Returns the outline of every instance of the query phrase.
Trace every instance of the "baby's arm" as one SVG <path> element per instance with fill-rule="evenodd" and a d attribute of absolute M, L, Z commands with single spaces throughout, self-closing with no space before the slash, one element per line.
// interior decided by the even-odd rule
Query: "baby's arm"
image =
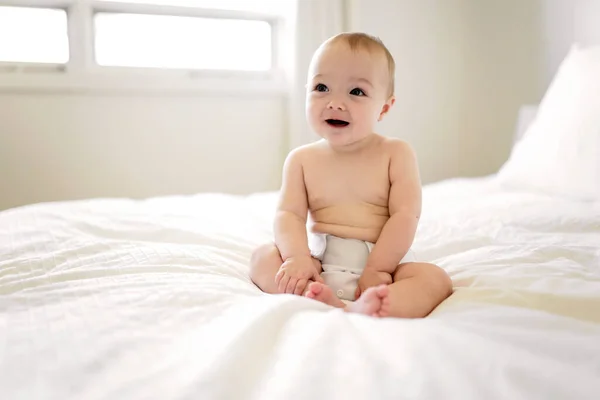
<path fill-rule="evenodd" d="M 308 244 L 306 227 L 308 208 L 307 192 L 304 179 L 301 148 L 290 153 L 284 165 L 283 181 L 274 226 L 275 243 L 279 251 L 283 263 L 275 276 L 275 282 L 280 293 L 300 294 L 304 292 L 309 280 L 317 281 L 321 280 L 315 261 L 311 256 Z"/>
<path fill-rule="evenodd" d="M 416 157 L 411 147 L 403 141 L 393 141 L 392 146 L 392 152 L 389 171 L 391 185 L 388 205 L 390 214 L 390 218 L 385 225 L 368 259 L 366 268 L 372 268 L 380 272 L 393 273 L 410 248 L 413 242 L 421 212 L 422 202 L 421 184 Z"/>
<path fill-rule="evenodd" d="M 275 243 L 279 251 L 284 262 L 291 257 L 310 256 L 307 237 L 306 227 L 308 208 L 307 194 L 303 174 L 303 169 L 301 159 L 301 154 L 299 150 L 294 150 L 289 154 L 284 163 L 282 185 L 275 218 L 274 229 Z"/>

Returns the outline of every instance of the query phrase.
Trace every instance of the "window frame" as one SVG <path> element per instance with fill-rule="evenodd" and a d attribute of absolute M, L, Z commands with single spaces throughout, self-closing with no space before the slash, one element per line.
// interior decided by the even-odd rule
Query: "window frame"
<path fill-rule="evenodd" d="M 108 93 L 148 93 L 163 94 L 187 92 L 223 92 L 240 94 L 263 93 L 282 94 L 286 92 L 286 81 L 285 66 L 289 65 L 288 54 L 284 54 L 283 38 L 289 34 L 290 22 L 285 16 L 247 11 L 150 4 L 126 3 L 92 0 L 0 0 L 0 6 L 26 7 L 60 9 L 67 12 L 70 59 L 66 64 L 31 63 L 21 62 L 0 62 L 0 92 L 41 91 L 63 91 L 71 93 L 101 92 Z M 203 70 L 197 69 L 169 69 L 102 66 L 96 63 L 94 55 L 93 20 L 95 14 L 100 12 L 142 14 L 265 21 L 272 26 L 272 68 L 268 71 Z"/>

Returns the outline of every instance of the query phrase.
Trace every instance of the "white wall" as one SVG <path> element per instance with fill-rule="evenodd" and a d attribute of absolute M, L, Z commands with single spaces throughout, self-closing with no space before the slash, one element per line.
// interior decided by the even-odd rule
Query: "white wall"
<path fill-rule="evenodd" d="M 243 95 L 125 96 L 59 94 L 9 93 L 0 91 L 0 209 L 33 202 L 105 196 L 145 197 L 154 195 L 216 191 L 235 193 L 277 189 L 279 182 L 280 170 L 290 131 L 288 102 L 280 95 L 247 93 Z M 573 40 L 600 41 L 600 1 L 594 0 L 348 0 L 347 29 L 367 31 L 381 37 L 391 49 L 397 60 L 397 104 L 381 127 L 381 133 L 406 138 L 416 149 L 420 160 L 423 182 L 427 183 L 454 176 L 474 176 L 495 173 L 509 154 L 518 106 L 539 101 L 552 74 Z"/>
<path fill-rule="evenodd" d="M 524 104 L 538 103 L 544 91 L 542 71 L 544 63 L 543 40 L 543 18 L 541 6 L 544 0 L 463 0 L 466 50 L 464 56 L 467 64 L 465 70 L 467 83 L 463 90 L 466 95 L 465 104 L 467 112 L 464 129 L 469 138 L 464 144 L 464 149 L 461 155 L 467 159 L 468 167 L 466 175 L 495 173 L 508 158 L 512 145 L 519 108 Z"/>
<path fill-rule="evenodd" d="M 381 127 L 382 133 L 403 138 L 415 147 L 420 161 L 422 180 L 426 183 L 450 177 L 484 175 L 496 172 L 508 156 L 518 107 L 522 104 L 537 100 L 541 94 L 539 72 L 542 57 L 540 52 L 541 12 L 538 1 L 506 0 L 353 0 L 349 29 L 366 31 L 380 37 L 394 54 L 397 65 L 397 102 L 395 108 Z"/>
<path fill-rule="evenodd" d="M 166 194 L 193 193 L 203 191 L 223 191 L 233 193 L 247 193 L 258 190 L 274 190 L 278 185 L 283 142 L 284 118 L 284 103 L 279 95 L 221 96 L 126 96 L 47 94 L 9 94 L 0 92 L 0 209 L 36 202 L 95 197 L 143 197 Z"/>

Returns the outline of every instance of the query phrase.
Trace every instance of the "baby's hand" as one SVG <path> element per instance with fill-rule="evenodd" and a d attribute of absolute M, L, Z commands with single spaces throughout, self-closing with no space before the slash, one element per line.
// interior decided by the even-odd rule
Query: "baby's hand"
<path fill-rule="evenodd" d="M 309 280 L 317 282 L 323 282 L 323 280 L 319 274 L 315 266 L 315 262 L 311 256 L 301 256 L 297 257 L 289 257 L 281 266 L 275 277 L 275 282 L 278 287 L 279 293 L 287 293 L 291 294 L 302 295 L 305 290 Z"/>
<path fill-rule="evenodd" d="M 363 292 L 370 287 L 377 286 L 381 284 L 390 285 L 393 281 L 391 274 L 386 272 L 382 272 L 375 270 L 371 268 L 366 268 L 363 272 L 358 281 L 358 286 L 355 293 L 355 299 L 358 299 Z"/>

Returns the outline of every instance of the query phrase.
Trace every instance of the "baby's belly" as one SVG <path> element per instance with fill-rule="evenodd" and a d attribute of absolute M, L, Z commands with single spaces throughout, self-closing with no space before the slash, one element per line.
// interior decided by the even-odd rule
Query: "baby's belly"
<path fill-rule="evenodd" d="M 358 203 L 356 204 L 338 205 L 311 211 L 312 224 L 311 231 L 315 233 L 322 233 L 344 238 L 351 238 L 375 243 L 379 237 L 383 227 L 389 218 L 389 208 L 366 203 Z"/>

